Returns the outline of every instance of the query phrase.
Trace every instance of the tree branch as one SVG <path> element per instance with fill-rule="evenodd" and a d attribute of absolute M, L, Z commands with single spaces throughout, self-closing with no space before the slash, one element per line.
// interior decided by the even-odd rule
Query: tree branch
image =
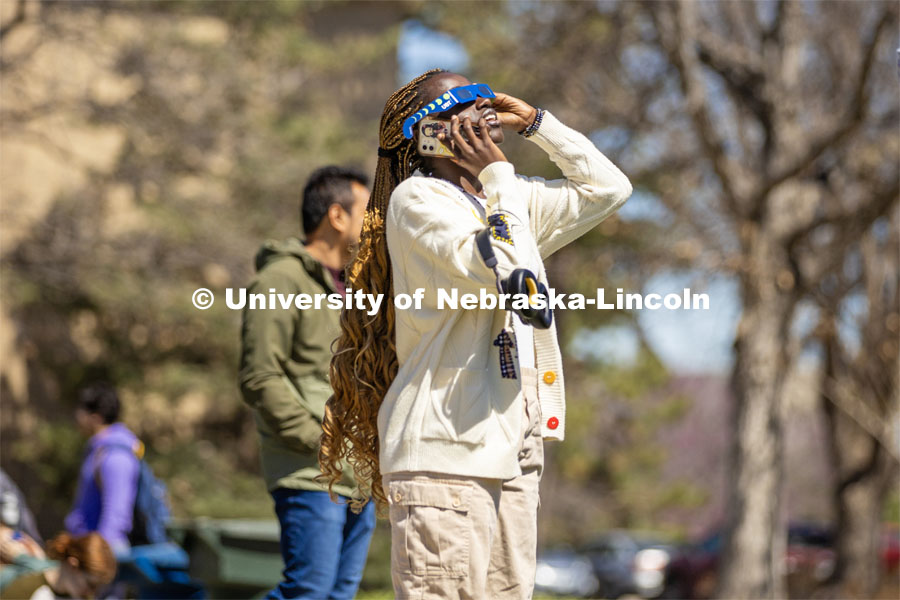
<path fill-rule="evenodd" d="M 728 163 L 724 145 L 717 134 L 708 107 L 708 100 L 702 80 L 702 71 L 694 44 L 696 37 L 696 6 L 692 0 L 684 0 L 676 5 L 676 9 L 674 35 L 670 35 L 665 26 L 659 21 L 658 10 L 651 10 L 650 14 L 660 36 L 660 41 L 670 60 L 678 71 L 684 96 L 704 153 L 711 164 L 722 185 L 725 203 L 731 212 L 738 215 L 743 214 L 735 187 L 734 174 Z"/>
<path fill-rule="evenodd" d="M 875 193 L 870 202 L 857 211 L 844 211 L 838 214 L 819 217 L 790 236 L 787 242 L 788 251 L 791 256 L 795 256 L 797 248 L 815 229 L 828 225 L 836 227 L 839 232 L 832 243 L 809 254 L 819 259 L 813 270 L 804 280 L 811 283 L 818 282 L 828 272 L 834 269 L 846 256 L 844 249 L 857 240 L 878 219 L 886 214 L 897 201 L 900 194 L 900 180 L 895 179 L 890 186 Z"/>
<path fill-rule="evenodd" d="M 760 188 L 754 195 L 756 202 L 760 202 L 775 187 L 786 180 L 792 178 L 808 167 L 828 148 L 842 141 L 864 122 L 867 106 L 866 86 L 876 54 L 876 49 L 882 33 L 891 21 L 892 10 L 886 10 L 879 21 L 869 43 L 865 49 L 863 58 L 854 85 L 850 107 L 831 130 L 821 135 L 809 145 L 806 152 L 765 180 Z"/>
<path fill-rule="evenodd" d="M 786 12 L 786 5 L 788 0 L 778 0 L 775 10 L 775 15 L 771 27 L 764 32 L 763 36 L 765 41 L 773 41 L 777 43 L 780 41 L 783 23 Z"/>
<path fill-rule="evenodd" d="M 838 493 L 842 494 L 847 488 L 852 486 L 864 479 L 870 475 L 876 472 L 879 462 L 880 446 L 877 440 L 872 440 L 872 448 L 868 459 L 865 464 L 859 467 L 843 477 L 838 484 Z"/>
<path fill-rule="evenodd" d="M 765 75 L 761 64 L 749 53 L 731 43 L 701 31 L 698 40 L 698 56 L 701 62 L 719 75 L 731 91 L 735 100 L 748 108 L 757 119 L 762 127 L 765 135 L 763 153 L 768 154 L 773 136 L 773 116 L 774 108 L 764 92 Z"/>
<path fill-rule="evenodd" d="M 26 0 L 18 0 L 14 15 L 10 21 L 0 27 L 0 40 L 6 37 L 12 30 L 25 21 L 26 15 Z"/>
<path fill-rule="evenodd" d="M 886 451 L 896 462 L 900 463 L 900 455 L 894 447 L 892 440 L 892 433 L 889 426 L 894 420 L 881 417 L 867 405 L 859 399 L 850 386 L 837 379 L 832 379 L 832 385 L 822 391 L 822 395 L 838 409 L 850 418 Z M 835 390 L 832 394 L 830 390 Z"/>

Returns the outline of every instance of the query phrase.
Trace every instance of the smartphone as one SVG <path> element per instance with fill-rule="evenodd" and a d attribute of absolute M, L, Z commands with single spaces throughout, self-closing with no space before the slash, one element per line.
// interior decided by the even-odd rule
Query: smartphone
<path fill-rule="evenodd" d="M 450 122 L 446 120 L 438 120 L 425 118 L 419 124 L 418 149 L 419 154 L 423 156 L 431 156 L 453 158 L 454 155 L 449 146 L 437 138 L 442 132 L 445 136 L 445 141 L 449 140 Z"/>

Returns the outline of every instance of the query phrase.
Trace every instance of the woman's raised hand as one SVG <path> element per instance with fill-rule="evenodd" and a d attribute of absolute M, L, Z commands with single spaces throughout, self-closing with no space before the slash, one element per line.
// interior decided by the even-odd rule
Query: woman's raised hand
<path fill-rule="evenodd" d="M 522 132 L 533 123 L 537 115 L 537 110 L 533 107 L 524 101 L 509 95 L 498 92 L 492 102 L 492 106 L 496 111 L 502 127 L 518 132 Z"/>
<path fill-rule="evenodd" d="M 479 132 L 476 134 L 470 119 L 466 117 L 461 121 L 455 114 L 451 119 L 449 137 L 455 158 L 449 159 L 477 177 L 480 172 L 491 163 L 498 162 L 507 162 L 505 155 L 490 137 L 489 127 L 482 116 L 478 123 Z"/>

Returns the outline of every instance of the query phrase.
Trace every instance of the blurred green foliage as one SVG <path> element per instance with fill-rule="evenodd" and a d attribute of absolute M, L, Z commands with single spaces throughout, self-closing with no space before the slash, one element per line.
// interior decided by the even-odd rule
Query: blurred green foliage
<path fill-rule="evenodd" d="M 383 100 L 393 91 L 397 32 L 404 10 L 402 3 L 385 15 L 363 4 L 295 2 L 113 2 L 97 4 L 40 6 L 40 18 L 11 33 L 35 36 L 36 46 L 21 49 L 4 38 L 4 80 L 25 93 L 14 97 L 19 129 L 4 118 L 6 140 L 24 140 L 52 159 L 61 151 L 82 176 L 50 198 L 4 249 L 2 301 L 18 332 L 16 351 L 27 364 L 27 396 L 17 399 L 4 380 L 3 465 L 25 491 L 46 535 L 57 530 L 72 498 L 83 441 L 75 431 L 72 415 L 77 389 L 94 378 L 113 380 L 121 390 L 125 422 L 146 442 L 148 461 L 168 483 L 177 516 L 273 517 L 271 501 L 259 476 L 255 428 L 237 390 L 240 314 L 225 307 L 224 287 L 244 285 L 251 278 L 255 252 L 263 241 L 299 233 L 299 196 L 308 173 L 327 161 L 374 166 L 377 124 Z M 81 146 L 71 146 L 65 130 L 35 142 L 28 135 L 42 128 L 45 105 L 57 121 L 86 131 Z M 201 313 L 189 301 L 196 287 L 210 287 L 219 296 L 213 308 Z M 5 207 L 29 201 L 30 187 L 5 193 Z M 60 66 L 51 72 L 41 72 L 44 55 Z M 102 132 L 111 136 L 115 143 L 103 145 Z M 364 20 L 346 18 L 360 11 Z"/>

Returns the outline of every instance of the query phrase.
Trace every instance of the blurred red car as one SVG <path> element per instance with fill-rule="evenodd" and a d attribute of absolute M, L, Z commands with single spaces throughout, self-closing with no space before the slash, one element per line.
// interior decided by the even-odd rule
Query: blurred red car
<path fill-rule="evenodd" d="M 883 568 L 885 574 L 891 574 L 896 572 L 900 566 L 900 525 L 896 524 L 886 524 L 882 533 L 882 550 Z"/>

